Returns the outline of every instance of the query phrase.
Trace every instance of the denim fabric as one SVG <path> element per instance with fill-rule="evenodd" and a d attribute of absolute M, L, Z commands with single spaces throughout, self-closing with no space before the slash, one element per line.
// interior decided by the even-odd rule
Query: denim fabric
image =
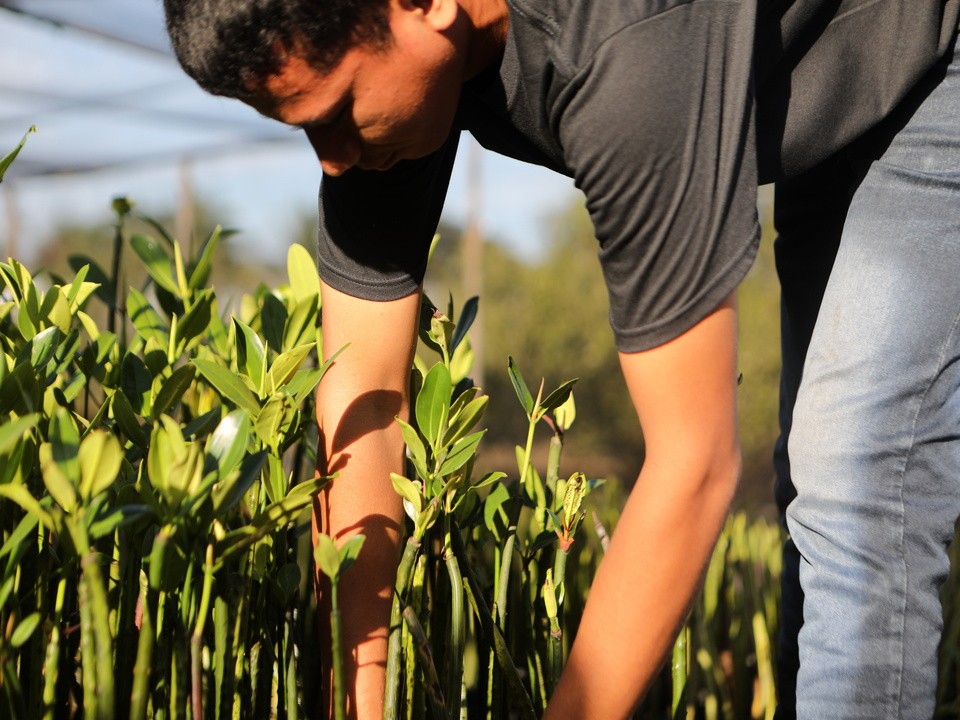
<path fill-rule="evenodd" d="M 936 683 L 936 652 L 943 621 L 938 592 L 948 570 L 946 552 L 960 509 L 960 87 L 960 57 L 948 68 L 940 68 L 898 118 L 835 162 L 778 189 L 778 221 L 783 223 L 776 253 L 783 285 L 784 371 L 782 382 L 782 438 L 777 450 L 778 498 L 792 539 L 786 550 L 780 665 L 782 694 L 778 718 L 791 718 L 792 669 L 800 659 L 796 682 L 796 716 L 804 720 L 839 718 L 932 718 Z M 830 263 L 841 223 L 842 233 L 831 272 Z"/>

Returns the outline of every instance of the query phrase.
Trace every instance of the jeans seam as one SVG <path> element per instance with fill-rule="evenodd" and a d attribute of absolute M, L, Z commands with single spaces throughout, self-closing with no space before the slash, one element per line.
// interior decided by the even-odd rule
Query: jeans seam
<path fill-rule="evenodd" d="M 905 535 L 906 511 L 904 501 L 904 486 L 907 473 L 916 445 L 916 435 L 919 418 L 930 390 L 943 369 L 946 355 L 960 323 L 960 312 L 956 316 L 950 330 L 944 339 L 935 368 L 920 397 L 912 424 L 909 444 L 900 473 L 899 494 L 901 520 L 900 525 L 899 550 L 902 573 L 902 602 L 898 608 L 900 616 L 899 639 L 899 659 L 896 698 L 897 720 L 903 720 L 904 701 L 903 694 L 903 673 L 906 662 L 905 651 L 906 619 L 906 610 L 909 586 L 905 548 Z"/>

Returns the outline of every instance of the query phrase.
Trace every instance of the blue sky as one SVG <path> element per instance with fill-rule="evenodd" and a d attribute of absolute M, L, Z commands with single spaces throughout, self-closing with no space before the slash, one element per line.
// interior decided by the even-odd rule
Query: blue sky
<path fill-rule="evenodd" d="M 256 258 L 268 261 L 283 258 L 283 250 L 303 215 L 315 213 L 317 188 L 322 174 L 303 135 L 266 121 L 238 102 L 204 96 L 166 55 L 131 48 L 84 33 L 59 28 L 0 11 L 0 154 L 17 143 L 29 123 L 39 126 L 21 156 L 24 169 L 30 162 L 44 165 L 121 163 L 108 170 L 20 178 L 14 169 L 0 189 L 0 239 L 6 236 L 9 225 L 8 209 L 15 206 L 19 222 L 18 255 L 29 263 L 37 247 L 57 224 L 95 222 L 109 218 L 110 199 L 119 193 L 132 197 L 148 212 L 160 213 L 174 206 L 184 157 L 196 195 L 222 211 L 223 221 L 243 231 L 235 241 Z M 514 161 L 480 150 L 482 227 L 486 234 L 497 237 L 524 255 L 534 256 L 546 241 L 542 218 L 577 197 L 571 181 L 546 170 Z M 467 204 L 467 156 L 473 139 L 464 138 L 445 207 L 446 220 L 463 223 Z M 243 139 L 252 135 L 270 140 L 255 144 Z"/>

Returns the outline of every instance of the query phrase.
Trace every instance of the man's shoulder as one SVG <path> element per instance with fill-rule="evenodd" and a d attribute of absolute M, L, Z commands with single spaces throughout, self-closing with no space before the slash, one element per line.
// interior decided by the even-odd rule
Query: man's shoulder
<path fill-rule="evenodd" d="M 733 7 L 753 0 L 742 3 L 729 0 L 612 0 L 602 3 L 591 0 L 507 0 L 511 13 L 512 30 L 518 38 L 518 45 L 523 49 L 529 50 L 537 46 L 550 53 L 550 59 L 559 71 L 576 72 L 587 65 L 601 48 L 615 40 L 626 30 L 678 11 L 693 15 L 701 11 L 712 12 L 714 6 L 721 4 Z M 662 42 L 680 46 L 688 40 L 682 36 L 663 36 Z"/>

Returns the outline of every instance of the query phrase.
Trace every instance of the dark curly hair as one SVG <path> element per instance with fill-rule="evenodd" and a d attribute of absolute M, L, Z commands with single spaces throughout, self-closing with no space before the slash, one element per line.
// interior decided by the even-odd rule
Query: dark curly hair
<path fill-rule="evenodd" d="M 174 50 L 183 69 L 203 88 L 213 94 L 246 100 L 252 96 L 263 80 L 279 71 L 284 55 L 292 51 L 305 53 L 308 61 L 321 72 L 333 69 L 349 48 L 366 43 L 381 45 L 389 43 L 388 0 L 164 0 L 167 30 Z"/>

